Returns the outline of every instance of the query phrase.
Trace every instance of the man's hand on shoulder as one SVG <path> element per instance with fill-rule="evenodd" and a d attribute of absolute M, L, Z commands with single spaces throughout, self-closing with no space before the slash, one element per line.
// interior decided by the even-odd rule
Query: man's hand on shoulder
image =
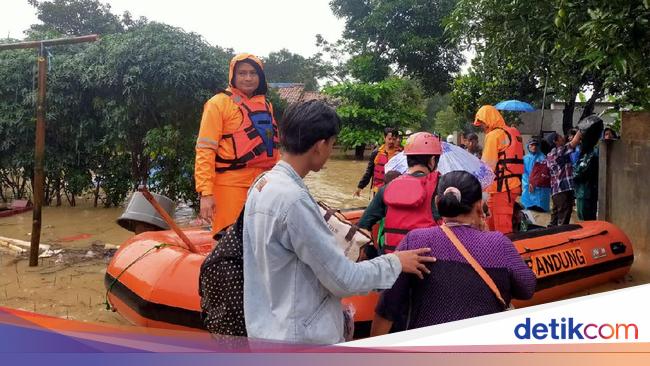
<path fill-rule="evenodd" d="M 431 263 L 436 261 L 436 258 L 424 255 L 432 250 L 429 248 L 422 248 L 418 249 L 393 252 L 398 258 L 402 266 L 402 272 L 414 274 L 423 280 L 424 274 L 428 274 L 431 272 L 426 268 L 426 263 Z"/>

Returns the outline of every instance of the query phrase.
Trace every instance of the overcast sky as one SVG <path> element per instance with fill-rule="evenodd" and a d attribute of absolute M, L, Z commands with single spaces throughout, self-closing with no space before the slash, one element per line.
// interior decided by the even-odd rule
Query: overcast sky
<path fill-rule="evenodd" d="M 210 44 L 232 48 L 237 52 L 250 52 L 264 57 L 270 52 L 286 48 L 293 52 L 308 57 L 316 52 L 315 35 L 321 33 L 329 42 L 339 39 L 345 23 L 333 15 L 328 4 L 330 0 L 249 0 L 243 1 L 229 0 L 188 0 L 172 1 L 150 0 L 102 0 L 111 5 L 113 13 L 121 15 L 126 9 L 136 18 L 143 15 L 150 20 L 166 23 L 202 35 Z M 34 8 L 29 5 L 26 0 L 1 0 L 0 5 L 0 37 L 24 38 L 23 31 L 31 25 L 38 22 Z"/>

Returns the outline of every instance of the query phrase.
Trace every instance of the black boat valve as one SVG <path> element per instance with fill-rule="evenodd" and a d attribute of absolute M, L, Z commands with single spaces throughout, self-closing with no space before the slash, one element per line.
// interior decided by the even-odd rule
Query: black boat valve
<path fill-rule="evenodd" d="M 625 252 L 626 250 L 626 246 L 624 243 L 620 242 L 615 242 L 610 244 L 610 247 L 613 254 L 621 254 Z"/>

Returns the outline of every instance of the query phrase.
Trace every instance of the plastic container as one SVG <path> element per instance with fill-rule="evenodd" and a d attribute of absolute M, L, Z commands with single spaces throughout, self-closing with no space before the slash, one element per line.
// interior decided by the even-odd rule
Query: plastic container
<path fill-rule="evenodd" d="M 123 214 L 117 219 L 117 223 L 122 227 L 130 231 L 135 231 L 135 226 L 136 222 L 141 222 L 155 226 L 161 229 L 168 230 L 169 226 L 156 211 L 154 208 L 140 192 L 134 192 L 130 198 L 127 206 Z M 170 216 L 173 216 L 174 210 L 174 202 L 170 199 L 164 196 L 152 193 L 155 199 Z"/>

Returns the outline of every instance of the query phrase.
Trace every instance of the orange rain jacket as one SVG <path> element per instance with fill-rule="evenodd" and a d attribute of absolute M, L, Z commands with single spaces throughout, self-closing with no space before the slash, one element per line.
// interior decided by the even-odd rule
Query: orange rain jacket
<path fill-rule="evenodd" d="M 478 125 L 479 121 L 485 123 L 488 127 L 486 133 L 483 150 L 482 161 L 486 163 L 494 173 L 498 159 L 498 154 L 506 149 L 509 145 L 509 137 L 503 129 L 507 127 L 505 121 L 497 109 L 493 106 L 489 105 L 485 105 L 480 108 L 476 115 L 474 125 Z M 519 178 L 507 178 L 507 186 L 511 189 L 522 186 Z M 497 185 L 496 181 L 485 190 L 490 193 L 497 193 Z"/>
<path fill-rule="evenodd" d="M 249 167 L 217 173 L 215 169 L 215 159 L 218 150 L 233 151 L 232 143 L 228 140 L 221 139 L 223 135 L 232 134 L 243 123 L 243 118 L 239 108 L 227 94 L 219 93 L 205 103 L 196 146 L 195 171 L 195 179 L 196 191 L 203 195 L 215 195 L 215 215 L 213 219 L 213 230 L 217 231 L 234 222 L 238 216 L 246 197 L 246 193 L 255 178 L 267 169 Z M 243 93 L 234 87 L 235 66 L 240 61 L 247 59 L 254 61 L 263 70 L 262 62 L 252 54 L 239 54 L 231 60 L 229 70 L 229 86 L 226 90 L 235 95 L 239 96 L 245 100 L 249 100 Z M 259 94 L 251 97 L 249 102 L 265 104 L 266 94 Z M 260 74 L 260 89 L 264 91 L 267 89 L 265 78 Z M 270 113 L 274 112 L 269 102 Z M 280 154 L 275 154 L 277 162 Z"/>

